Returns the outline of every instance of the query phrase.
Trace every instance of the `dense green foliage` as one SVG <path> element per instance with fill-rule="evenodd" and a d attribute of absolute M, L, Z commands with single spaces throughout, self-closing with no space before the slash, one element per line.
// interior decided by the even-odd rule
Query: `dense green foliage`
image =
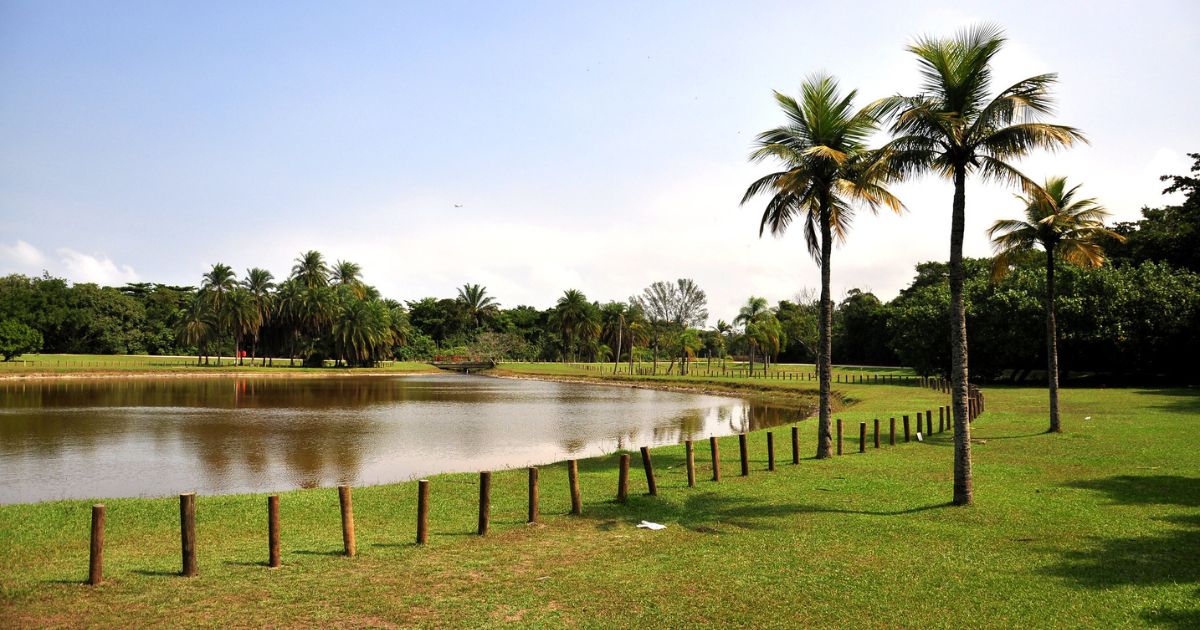
<path fill-rule="evenodd" d="M 16 356 L 39 351 L 43 341 L 40 333 L 26 324 L 10 320 L 0 321 L 0 353 L 6 362 Z"/>

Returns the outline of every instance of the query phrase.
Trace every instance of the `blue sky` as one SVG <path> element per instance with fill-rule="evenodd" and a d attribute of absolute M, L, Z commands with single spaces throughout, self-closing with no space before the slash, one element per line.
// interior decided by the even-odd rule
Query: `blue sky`
<path fill-rule="evenodd" d="M 794 92 L 805 75 L 828 70 L 863 100 L 916 89 L 916 65 L 903 48 L 916 34 L 946 34 L 975 21 L 994 21 L 1006 28 L 1011 42 L 997 60 L 997 86 L 1043 71 L 1060 72 L 1058 121 L 1081 127 L 1093 143 L 1065 154 L 1036 156 L 1021 165 L 1033 177 L 1064 173 L 1122 219 L 1135 218 L 1140 206 L 1166 204 L 1157 175 L 1187 170 L 1186 151 L 1200 151 L 1199 89 L 1190 72 L 1200 53 L 1200 10 L 1195 2 L 929 3 L 666 2 L 546 3 L 356 3 L 3 2 L 0 11 L 0 273 L 49 271 L 73 280 L 118 284 L 130 279 L 193 284 L 212 263 L 265 267 L 282 277 L 299 251 L 313 249 L 363 264 L 365 278 L 391 297 L 451 296 L 463 282 L 484 283 L 503 304 L 548 306 L 566 288 L 580 288 L 593 299 L 623 299 L 655 280 L 692 276 L 708 291 L 713 317 L 727 317 L 752 293 L 778 301 L 819 283 L 800 234 L 758 238 L 759 207 L 737 207 L 746 184 L 769 167 L 746 163 L 753 134 L 780 122 L 770 90 Z M 895 187 L 909 209 L 904 216 L 861 217 L 833 260 L 835 295 L 857 286 L 890 298 L 911 279 L 915 262 L 946 258 L 950 186 L 932 178 Z M 986 255 L 985 229 L 994 219 L 1019 211 L 1009 191 L 972 183 L 968 190 L 967 254 Z"/>

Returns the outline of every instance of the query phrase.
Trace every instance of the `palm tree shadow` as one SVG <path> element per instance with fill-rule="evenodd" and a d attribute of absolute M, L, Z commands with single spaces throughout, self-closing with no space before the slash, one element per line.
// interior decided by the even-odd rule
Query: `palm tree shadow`
<path fill-rule="evenodd" d="M 1164 585 L 1200 583 L 1200 556 L 1183 550 L 1200 549 L 1200 514 L 1194 511 L 1200 507 L 1200 478 L 1160 475 L 1156 476 L 1119 476 L 1073 482 L 1070 487 L 1104 492 L 1113 504 L 1175 506 L 1182 509 L 1176 513 L 1155 520 L 1172 523 L 1179 527 L 1143 536 L 1098 539 L 1091 549 L 1063 551 L 1058 562 L 1045 568 L 1044 573 L 1069 580 L 1080 587 L 1102 590 L 1125 586 L 1155 587 Z M 1142 612 L 1142 618 L 1148 622 L 1180 628 L 1200 627 L 1200 609 L 1186 610 L 1165 610 L 1151 608 Z"/>
<path fill-rule="evenodd" d="M 835 513 L 880 516 L 895 516 L 922 512 L 947 507 L 950 503 L 940 503 L 893 511 L 873 511 L 844 509 L 813 504 L 768 502 L 741 497 L 732 497 L 714 490 L 692 494 L 681 504 L 667 504 L 645 496 L 631 496 L 626 505 L 613 503 L 590 507 L 585 516 L 597 521 L 596 528 L 603 531 L 612 530 L 618 523 L 645 520 L 657 522 L 673 522 L 687 529 L 702 533 L 719 533 L 721 525 L 750 530 L 775 529 L 788 526 L 779 522 L 779 517 L 807 514 Z"/>

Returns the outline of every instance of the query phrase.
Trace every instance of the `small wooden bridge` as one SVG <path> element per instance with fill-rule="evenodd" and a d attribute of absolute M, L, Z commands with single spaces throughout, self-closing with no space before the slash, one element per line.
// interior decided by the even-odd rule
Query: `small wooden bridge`
<path fill-rule="evenodd" d="M 436 356 L 430 364 L 442 370 L 453 371 L 468 373 L 494 368 L 496 365 L 496 361 L 489 359 L 482 359 L 475 357 L 464 357 L 456 356 L 446 357 Z"/>

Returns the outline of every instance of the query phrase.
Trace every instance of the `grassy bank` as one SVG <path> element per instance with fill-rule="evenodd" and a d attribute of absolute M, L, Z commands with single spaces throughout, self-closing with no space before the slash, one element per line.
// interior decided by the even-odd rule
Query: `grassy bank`
<path fill-rule="evenodd" d="M 0 378 L 15 378 L 69 376 L 131 376 L 143 374 L 170 375 L 218 375 L 233 374 L 286 376 L 291 375 L 398 373 L 428 372 L 436 369 L 423 362 L 406 362 L 396 361 L 372 368 L 308 368 L 288 365 L 288 358 L 276 358 L 272 366 L 259 366 L 260 358 L 252 366 L 248 357 L 240 367 L 229 357 L 224 357 L 219 364 L 215 356 L 206 364 L 198 364 L 195 357 L 180 357 L 137 355 L 92 355 L 47 354 L 23 356 L 8 362 L 0 362 Z"/>
<path fill-rule="evenodd" d="M 178 516 L 176 499 L 108 500 L 107 583 L 95 589 L 79 585 L 87 573 L 88 500 L 0 507 L 0 626 L 159 625 L 186 623 L 227 626 L 300 625 L 470 627 L 519 623 L 533 626 L 960 627 L 1200 626 L 1200 460 L 1189 437 L 1200 418 L 1200 395 L 1194 390 L 1066 390 L 1062 399 L 1066 434 L 1046 435 L 1043 391 L 1026 388 L 989 388 L 987 413 L 974 425 L 977 506 L 950 508 L 951 434 L 858 454 L 856 428 L 843 456 L 826 462 L 809 459 L 816 443 L 814 422 L 800 422 L 803 462 L 790 465 L 786 428 L 777 429 L 778 471 L 766 472 L 765 432 L 750 435 L 752 475 L 739 478 L 736 437 L 721 439 L 723 481 L 712 483 L 707 444 L 697 445 L 699 487 L 687 488 L 682 446 L 654 449 L 660 496 L 649 498 L 635 453 L 630 503 L 615 505 L 616 455 L 581 461 L 584 517 L 570 517 L 564 466 L 542 469 L 543 525 L 526 526 L 524 470 L 497 473 L 493 481 L 492 534 L 476 538 L 476 474 L 433 477 L 430 545 L 414 546 L 416 484 L 405 483 L 355 489 L 359 557 L 342 558 L 336 491 L 326 489 L 290 491 L 282 496 L 284 568 L 266 569 L 265 500 L 261 494 L 197 498 L 200 577 L 178 579 Z M 939 394 L 913 386 L 842 385 L 848 405 L 838 413 L 849 424 L 917 412 L 944 402 Z M 527 375 L 543 371 L 560 378 L 589 378 L 563 366 L 504 368 Z M 765 392 L 811 389 L 811 384 L 783 381 L 757 385 Z M 669 526 L 655 533 L 633 527 L 643 518 Z M 691 380 L 657 378 L 692 387 Z"/>

